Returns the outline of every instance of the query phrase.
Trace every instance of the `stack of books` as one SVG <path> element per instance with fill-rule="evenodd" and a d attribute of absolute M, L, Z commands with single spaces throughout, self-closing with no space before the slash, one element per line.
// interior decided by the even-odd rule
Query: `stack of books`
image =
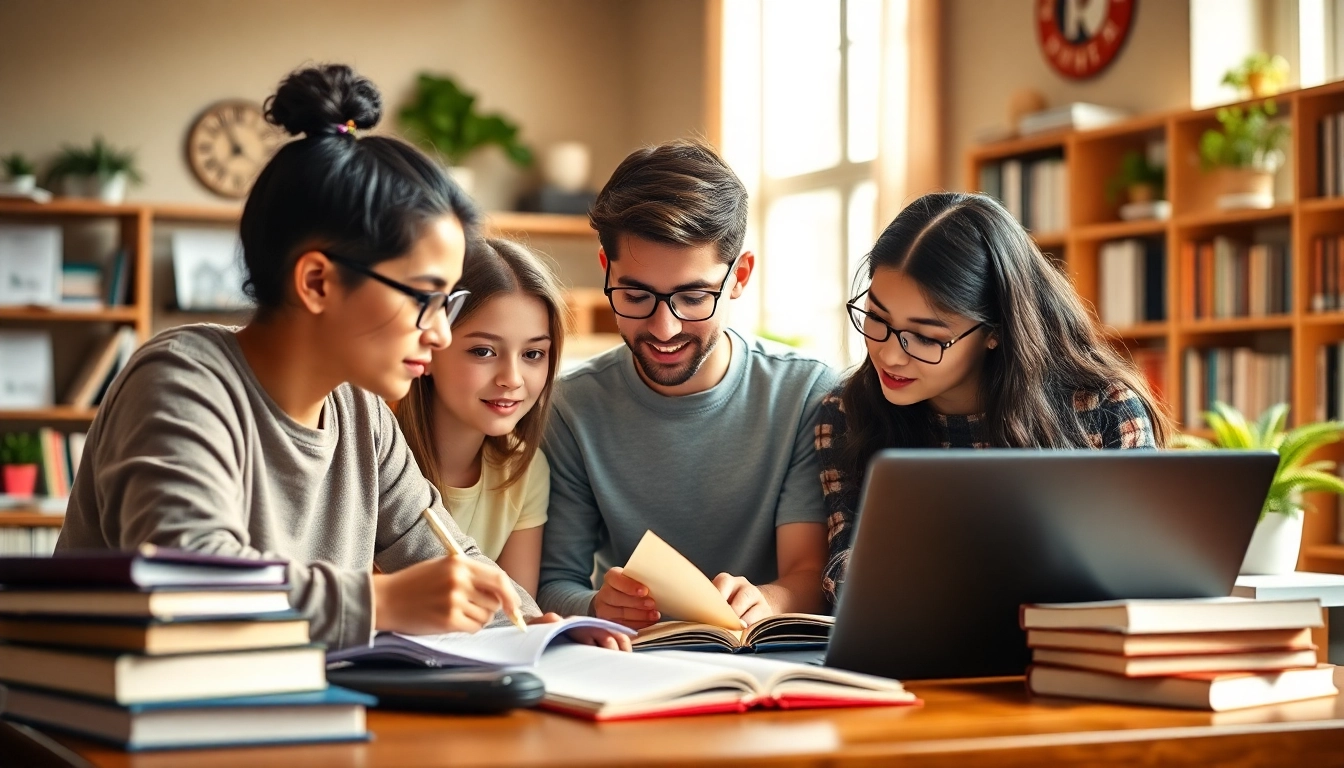
<path fill-rule="evenodd" d="M 286 568 L 283 562 L 206 555 L 146 546 L 136 552 L 95 552 L 64 554 L 49 558 L 19 557 L 0 559 L 0 716 L 116 744 L 128 750 L 367 739 L 365 707 L 376 702 L 371 697 L 327 685 L 323 646 L 310 643 L 308 623 L 289 609 Z"/>
<path fill-rule="evenodd" d="M 1220 711 L 1337 695 L 1332 666 L 1318 664 L 1310 630 L 1324 624 L 1318 599 L 1257 601 L 1234 597 L 1192 600 L 1136 600 L 1023 606 L 1020 619 L 1034 658 L 1026 679 L 1033 694 L 1039 694 Z"/>

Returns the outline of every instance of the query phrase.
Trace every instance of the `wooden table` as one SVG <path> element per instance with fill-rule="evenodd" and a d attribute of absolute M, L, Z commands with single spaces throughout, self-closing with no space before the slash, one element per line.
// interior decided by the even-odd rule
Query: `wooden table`
<path fill-rule="evenodd" d="M 991 680 L 911 683 L 908 687 L 924 699 L 925 707 L 769 712 L 599 724 L 531 710 L 498 717 L 451 717 L 373 711 L 368 720 L 375 737 L 371 743 L 128 754 L 65 736 L 57 739 L 96 766 L 131 766 L 135 768 L 267 766 L 341 768 L 432 766 L 869 766 L 895 764 L 903 766 L 1117 766 L 1148 765 L 1316 767 L 1344 765 L 1344 696 L 1226 713 L 1206 713 L 1045 698 L 1029 699 L 1020 677 Z"/>

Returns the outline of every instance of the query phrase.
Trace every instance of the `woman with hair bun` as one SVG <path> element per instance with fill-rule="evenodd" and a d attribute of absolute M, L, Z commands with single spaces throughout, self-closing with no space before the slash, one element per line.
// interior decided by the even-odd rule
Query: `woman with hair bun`
<path fill-rule="evenodd" d="M 166 330 L 143 346 L 111 385 L 92 425 L 57 549 L 132 549 L 147 543 L 208 553 L 288 559 L 292 606 L 310 621 L 313 639 L 337 648 L 368 643 L 374 630 L 422 633 L 473 631 L 519 610 L 535 620 L 539 609 L 452 522 L 437 491 L 422 475 L 385 401 L 399 400 L 451 339 L 451 321 L 468 293 L 458 288 L 468 241 L 474 238 L 479 215 L 468 197 L 424 154 L 396 138 L 361 135 L 382 116 L 381 96 L 373 84 L 341 64 L 299 70 L 286 78 L 266 104 L 267 119 L 296 138 L 281 148 L 259 174 L 246 202 L 240 224 L 247 289 L 257 306 L 254 318 L 241 329 L 199 323 Z M 420 514 L 433 509 L 466 551 L 467 557 L 448 557 Z M 612 646 L 625 643 L 605 634 L 587 639 Z"/>

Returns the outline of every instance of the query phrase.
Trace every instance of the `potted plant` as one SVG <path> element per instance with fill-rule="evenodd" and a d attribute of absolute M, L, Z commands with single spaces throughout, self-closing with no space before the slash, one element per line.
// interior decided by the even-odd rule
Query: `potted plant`
<path fill-rule="evenodd" d="M 1287 79 L 1289 72 L 1289 63 L 1283 56 L 1257 52 L 1247 56 L 1239 66 L 1227 71 L 1222 80 L 1222 84 L 1236 88 L 1245 97 L 1257 99 L 1275 95 L 1280 92 Z"/>
<path fill-rule="evenodd" d="M 518 140 L 518 126 L 500 114 L 481 114 L 476 107 L 476 96 L 462 90 L 452 78 L 423 73 L 418 76 L 417 92 L 411 102 L 399 111 L 400 123 L 412 137 L 428 144 L 442 156 L 455 179 L 470 195 L 472 185 L 471 171 L 462 165 L 470 154 L 483 147 L 493 145 L 500 147 L 508 158 L 520 167 L 529 167 L 533 161 L 532 151 Z"/>
<path fill-rule="evenodd" d="M 1326 492 L 1344 496 L 1344 479 L 1334 473 L 1336 463 L 1328 460 L 1310 460 L 1312 454 L 1325 445 L 1339 441 L 1344 434 L 1344 421 L 1330 421 L 1307 424 L 1286 431 L 1288 404 L 1279 403 L 1266 410 L 1255 423 L 1251 423 L 1236 409 L 1224 403 L 1215 402 L 1212 411 L 1203 415 L 1214 431 L 1216 443 L 1195 436 L 1178 435 L 1177 446 L 1186 448 L 1265 449 L 1279 452 L 1280 460 L 1240 572 L 1250 574 L 1287 573 L 1295 570 L 1301 541 L 1305 504 L 1302 495 L 1307 492 Z"/>
<path fill-rule="evenodd" d="M 23 154 L 16 152 L 0 159 L 5 171 L 7 179 L 5 190 L 12 194 L 30 194 L 36 187 L 35 167 Z"/>
<path fill-rule="evenodd" d="M 1289 136 L 1289 126 L 1276 118 L 1278 105 L 1270 98 L 1261 103 L 1221 108 L 1215 113 L 1222 130 L 1209 129 L 1200 137 L 1199 148 L 1202 170 L 1217 174 L 1215 179 L 1219 208 L 1258 207 L 1273 207 L 1273 176 L 1284 160 L 1283 146 Z"/>
<path fill-rule="evenodd" d="M 119 150 L 106 143 L 101 137 L 96 137 L 88 149 L 66 145 L 58 156 L 49 172 L 51 182 L 61 181 L 63 193 L 69 196 L 95 198 L 108 203 L 120 203 L 124 198 L 128 184 L 140 184 L 143 179 L 136 165 L 134 153 L 129 150 Z"/>
<path fill-rule="evenodd" d="M 29 433 L 6 433 L 0 441 L 0 463 L 3 467 L 4 491 L 9 495 L 24 498 L 31 498 L 35 492 L 40 455 L 40 447 L 36 435 Z"/>
<path fill-rule="evenodd" d="M 1120 218 L 1127 220 L 1150 218 L 1166 218 L 1170 206 L 1165 203 L 1165 167 L 1150 161 L 1147 153 L 1132 149 L 1123 154 L 1117 171 L 1107 182 L 1106 191 L 1107 199 L 1112 205 L 1124 199 L 1119 209 Z"/>

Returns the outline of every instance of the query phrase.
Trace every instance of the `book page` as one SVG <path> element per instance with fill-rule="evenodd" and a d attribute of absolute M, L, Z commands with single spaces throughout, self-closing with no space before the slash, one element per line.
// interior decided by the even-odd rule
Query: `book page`
<path fill-rule="evenodd" d="M 624 567 L 625 574 L 645 585 L 656 603 L 657 609 L 665 618 L 699 622 L 733 630 L 741 630 L 741 621 L 711 581 L 686 558 L 651 531 L 647 531 Z"/>
<path fill-rule="evenodd" d="M 870 698 L 865 692 L 876 692 L 893 701 L 914 700 L 913 694 L 908 694 L 899 681 L 876 676 L 819 666 L 774 660 L 760 656 L 712 654 L 672 650 L 658 650 L 643 654 L 663 659 L 693 662 L 732 669 L 747 673 L 755 679 L 759 687 L 773 695 L 806 693 L 813 696 L 833 696 L 837 698 Z"/>
<path fill-rule="evenodd" d="M 741 644 L 744 630 L 728 630 L 721 627 L 696 622 L 674 621 L 663 621 L 638 631 L 635 641 L 637 644 L 684 638 L 698 642 L 717 642 L 729 647 L 735 647 Z"/>
<path fill-rule="evenodd" d="M 661 653 L 624 653 L 584 645 L 568 644 L 557 646 L 546 651 L 535 671 L 545 684 L 547 697 L 606 706 L 614 705 L 671 703 L 682 697 L 722 689 L 731 690 L 733 698 L 751 698 L 757 693 L 754 677 L 739 670 L 699 663 L 699 658 L 718 654 L 688 653 L 686 658 L 664 658 Z"/>
<path fill-rule="evenodd" d="M 625 627 L 599 619 L 586 617 L 572 617 L 559 622 L 528 625 L 525 633 L 512 626 L 486 628 L 474 633 L 459 632 L 434 635 L 405 635 L 397 633 L 379 633 L 371 646 L 345 649 L 328 654 L 328 661 L 356 661 L 364 657 L 382 656 L 384 650 L 434 666 L 532 667 L 538 662 L 547 646 L 559 635 L 568 630 L 579 627 L 595 627 L 633 636 L 633 631 Z"/>

